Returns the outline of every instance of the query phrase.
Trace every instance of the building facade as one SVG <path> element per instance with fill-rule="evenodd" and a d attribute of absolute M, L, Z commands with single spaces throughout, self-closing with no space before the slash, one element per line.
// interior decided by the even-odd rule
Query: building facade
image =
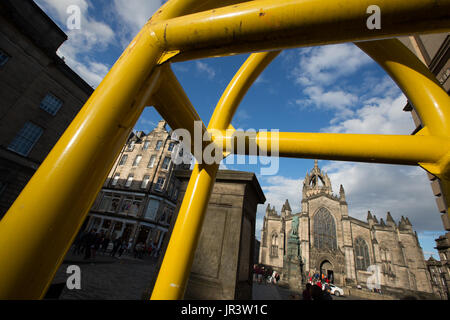
<path fill-rule="evenodd" d="M 446 281 L 446 273 L 448 273 L 448 266 L 445 265 L 445 263 L 435 259 L 432 256 L 426 261 L 428 270 L 430 274 L 433 292 L 443 300 L 448 300 L 448 295 L 449 293 Z"/>
<path fill-rule="evenodd" d="M 141 131 L 132 134 L 116 160 L 108 176 L 91 209 L 82 229 L 89 231 L 94 229 L 98 232 L 104 232 L 107 237 L 114 239 L 121 237 L 126 241 L 131 241 L 135 244 L 141 242 L 147 245 L 152 244 L 159 249 L 166 235 L 175 210 L 179 192 L 179 182 L 173 174 L 175 168 L 189 168 L 189 164 L 173 165 L 172 155 L 180 156 L 182 152 L 178 145 L 178 141 L 171 139 L 171 132 L 167 131 L 165 121 L 160 121 L 157 127 L 147 135 Z"/>
<path fill-rule="evenodd" d="M 269 266 L 283 274 L 287 240 L 291 233 L 291 227 L 294 217 L 298 217 L 297 232 L 300 242 L 300 248 L 304 274 L 319 272 L 327 277 L 338 286 L 357 286 L 366 287 L 368 281 L 376 280 L 382 289 L 397 288 L 428 293 L 432 292 L 427 266 L 417 236 L 408 218 L 402 217 L 397 224 L 388 211 L 386 221 L 380 219 L 368 212 L 367 221 L 362 221 L 349 216 L 344 187 L 340 187 L 339 195 L 333 194 L 329 177 L 318 167 L 317 160 L 312 171 L 306 174 L 302 191 L 301 212 L 293 213 L 287 199 L 279 215 L 269 203 L 266 210 L 261 236 L 260 263 Z M 373 275 L 379 278 L 374 280 Z"/>
<path fill-rule="evenodd" d="M 0 4 L 0 162 L 0 220 L 7 211 L 50 151 L 94 90 L 63 62 L 55 53 L 68 36 L 32 1 L 24 1 L 2 0 Z"/>
<path fill-rule="evenodd" d="M 450 94 L 450 33 L 442 33 L 438 34 L 416 35 L 408 37 L 403 37 L 399 39 L 426 65 L 436 78 L 446 92 Z M 450 222 L 448 208 L 448 200 L 450 197 L 450 190 L 445 190 L 442 185 L 438 177 L 428 173 L 428 177 L 430 181 L 433 194 L 434 194 L 439 214 L 440 213 L 444 229 L 450 231 Z M 450 288 L 450 271 L 448 263 L 448 251 L 450 240 L 450 232 L 447 233 L 436 239 L 437 247 L 441 261 L 438 262 L 442 265 L 441 269 L 446 271 L 441 273 L 446 282 L 445 288 Z M 413 105 L 409 101 L 403 110 L 411 112 L 416 128 L 411 134 L 416 134 L 424 127 L 422 122 Z M 429 263 L 435 264 L 437 262 L 433 261 Z M 432 276 L 437 274 L 431 272 Z"/>
<path fill-rule="evenodd" d="M 399 38 L 430 70 L 448 94 L 450 91 L 450 33 L 439 33 L 441 34 L 418 35 Z M 428 174 L 433 192 L 436 198 L 436 202 L 438 210 L 441 214 L 442 221 L 445 229 L 450 231 L 450 225 L 448 215 L 448 205 L 443 194 L 443 189 L 441 184 L 439 178 L 431 174 Z M 409 101 L 403 111 L 411 112 L 416 128 L 411 134 L 415 134 L 423 128 L 423 124 L 414 106 Z"/>

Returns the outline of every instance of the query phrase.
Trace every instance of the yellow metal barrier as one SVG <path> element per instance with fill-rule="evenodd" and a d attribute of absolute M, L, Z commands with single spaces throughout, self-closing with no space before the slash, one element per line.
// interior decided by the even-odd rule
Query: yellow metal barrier
<path fill-rule="evenodd" d="M 441 179 L 448 204 L 450 199 L 450 130 L 449 97 L 426 67 L 396 39 L 379 40 L 403 35 L 450 31 L 450 0 L 378 0 L 377 5 L 381 8 L 383 27 L 379 30 L 366 29 L 366 9 L 374 1 L 358 0 L 262 0 L 258 1 L 170 0 L 158 10 L 127 48 L 47 157 L 0 223 L 0 299 L 38 299 L 43 297 L 90 208 L 110 169 L 145 106 L 152 103 L 173 128 L 185 128 L 194 136 L 194 120 L 201 120 L 170 68 L 171 62 L 257 51 L 274 51 L 251 55 L 230 83 L 219 102 L 207 128 L 203 125 L 201 130 L 212 132 L 215 143 L 225 145 L 234 143 L 230 135 L 232 118 L 243 96 L 258 76 L 283 48 L 346 42 L 353 41 L 383 67 L 396 82 L 417 109 L 425 127 L 416 136 L 394 136 L 303 133 L 279 133 L 279 156 L 419 165 Z M 219 164 L 195 165 L 151 299 L 182 299 L 184 293 L 207 206 Z M 254 138 L 258 146 L 264 145 L 272 136 L 257 133 Z"/>

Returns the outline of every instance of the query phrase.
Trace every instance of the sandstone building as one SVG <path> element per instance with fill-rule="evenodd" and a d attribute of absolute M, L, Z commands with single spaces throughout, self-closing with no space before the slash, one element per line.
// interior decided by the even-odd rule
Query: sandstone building
<path fill-rule="evenodd" d="M 439 34 L 417 35 L 406 37 L 402 37 L 400 40 L 427 66 L 447 93 L 450 93 L 450 33 L 441 33 Z M 435 197 L 438 211 L 441 215 L 443 226 L 446 231 L 450 231 L 450 221 L 449 217 L 448 206 L 449 190 L 444 190 L 438 177 L 428 173 L 431 185 L 432 191 Z M 446 283 L 442 290 L 447 290 L 450 286 L 450 265 L 448 261 L 450 253 L 450 232 L 447 233 L 436 240 L 440 258 L 440 261 L 430 261 L 431 266 L 439 263 L 442 267 L 439 276 L 444 278 Z M 413 105 L 409 101 L 404 110 L 411 112 L 416 128 L 411 134 L 415 134 L 423 128 L 422 122 Z M 436 276 L 436 272 L 431 271 L 433 269 L 430 266 L 431 277 Z M 447 201 L 443 195 L 447 191 Z"/>
<path fill-rule="evenodd" d="M 357 286 L 366 287 L 368 279 L 374 272 L 368 270 L 369 266 L 377 265 L 379 269 L 379 283 L 384 292 L 397 288 L 428 293 L 432 292 L 427 266 L 417 236 L 408 218 L 402 217 L 397 224 L 388 211 L 386 221 L 373 215 L 369 211 L 365 222 L 348 216 L 348 207 L 343 186 L 340 187 L 339 195 L 335 195 L 332 191 L 330 178 L 318 166 L 317 160 L 315 164 L 311 172 L 306 174 L 302 191 L 301 212 L 292 212 L 289 201 L 285 202 L 279 215 L 269 203 L 266 210 L 261 236 L 260 258 L 259 262 L 285 274 L 284 263 L 289 235 L 294 234 L 298 235 L 301 259 L 303 263 L 303 274 L 319 272 L 323 274 L 338 286 Z M 295 219 L 297 231 L 290 231 Z"/>
<path fill-rule="evenodd" d="M 122 237 L 127 241 L 132 240 L 134 244 L 142 242 L 148 245 L 152 243 L 156 248 L 160 247 L 171 223 L 179 193 L 179 182 L 173 174 L 175 168 L 189 168 L 189 164 L 174 165 L 172 158 L 172 153 L 179 157 L 181 152 L 178 147 L 178 141 L 171 139 L 171 132 L 167 131 L 165 121 L 160 121 L 155 129 L 148 134 L 141 131 L 132 134 L 123 148 L 111 170 L 89 213 L 84 225 L 81 230 L 88 230 L 95 229 L 99 232 L 103 231 L 107 236 L 113 238 Z"/>
<path fill-rule="evenodd" d="M 2 0 L 0 4 L 0 162 L 0 220 L 7 211 L 50 151 L 94 90 L 63 62 L 55 53 L 68 36 L 32 1 L 24 1 Z"/>

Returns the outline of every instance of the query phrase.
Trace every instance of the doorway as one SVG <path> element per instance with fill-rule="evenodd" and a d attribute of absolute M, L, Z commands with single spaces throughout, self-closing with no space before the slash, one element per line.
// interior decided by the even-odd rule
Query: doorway
<path fill-rule="evenodd" d="M 327 260 L 326 260 L 322 262 L 320 266 L 320 271 L 321 275 L 323 274 L 329 281 L 329 283 L 334 283 L 334 269 L 332 264 Z"/>

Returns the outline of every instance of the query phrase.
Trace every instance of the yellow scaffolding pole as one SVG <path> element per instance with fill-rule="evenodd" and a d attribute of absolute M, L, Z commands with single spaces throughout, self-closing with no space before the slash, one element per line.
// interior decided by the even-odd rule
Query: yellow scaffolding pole
<path fill-rule="evenodd" d="M 90 98 L 24 189 L 0 223 L 0 261 L 9 261 L 0 265 L 0 299 L 35 299 L 43 297 L 117 156 L 145 106 L 152 102 L 174 128 L 186 128 L 192 135 L 192 122 L 200 118 L 170 69 L 169 62 L 282 48 L 387 38 L 415 33 L 430 33 L 450 30 L 450 0 L 380 0 L 376 3 L 382 11 L 382 29 L 368 30 L 365 24 L 367 17 L 366 8 L 373 3 L 367 0 L 300 0 L 272 1 L 171 0 L 158 10 L 131 43 Z M 281 156 L 421 165 L 425 169 L 441 178 L 447 203 L 450 195 L 449 114 L 449 98 L 428 70 L 398 40 L 381 40 L 356 43 L 384 68 L 398 84 L 416 108 L 426 128 L 413 137 L 295 133 L 279 133 L 279 151 Z M 194 168 L 152 296 L 153 299 L 179 299 L 183 296 L 218 165 L 197 164 Z M 279 52 L 251 54 L 230 83 L 219 102 L 207 128 L 202 123 L 202 132 L 209 130 L 215 143 L 230 141 L 226 128 L 232 130 L 231 121 L 240 101 L 252 83 Z M 257 134 L 254 138 L 258 146 L 268 141 L 268 135 Z"/>

